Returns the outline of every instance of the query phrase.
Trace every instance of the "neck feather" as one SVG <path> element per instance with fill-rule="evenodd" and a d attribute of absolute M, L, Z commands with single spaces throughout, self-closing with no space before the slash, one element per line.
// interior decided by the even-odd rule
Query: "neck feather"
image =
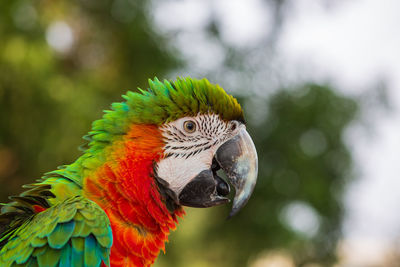
<path fill-rule="evenodd" d="M 113 231 L 114 241 L 111 251 L 111 266 L 150 266 L 158 255 L 160 250 L 164 250 L 170 229 L 176 229 L 177 217 L 184 214 L 183 210 L 179 208 L 171 213 L 167 208 L 159 192 L 153 173 L 153 164 L 161 158 L 163 143 L 161 133 L 155 125 L 133 125 L 127 134 L 120 140 L 114 142 L 105 152 L 105 162 L 86 176 L 83 181 L 83 191 L 85 196 L 99 204 L 105 211 L 109 217 Z"/>

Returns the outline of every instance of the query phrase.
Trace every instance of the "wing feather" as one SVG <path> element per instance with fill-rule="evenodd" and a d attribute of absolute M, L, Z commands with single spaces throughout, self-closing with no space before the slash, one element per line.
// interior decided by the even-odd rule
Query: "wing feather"
<path fill-rule="evenodd" d="M 102 263 L 109 265 L 110 250 L 112 243 L 112 234 L 109 220 L 106 214 L 96 203 L 81 196 L 77 196 L 66 200 L 60 203 L 50 207 L 26 220 L 23 224 L 11 232 L 7 234 L 7 239 L 5 244 L 0 251 L 0 266 L 35 266 L 39 267 L 48 266 L 77 266 L 98 267 Z"/>

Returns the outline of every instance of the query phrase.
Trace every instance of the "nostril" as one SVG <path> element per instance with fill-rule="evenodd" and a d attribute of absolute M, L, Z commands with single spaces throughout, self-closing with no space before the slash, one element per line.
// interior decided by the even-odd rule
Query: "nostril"
<path fill-rule="evenodd" d="M 218 195 L 223 196 L 227 196 L 230 192 L 230 188 L 228 184 L 220 177 L 216 175 L 215 178 L 217 182 L 217 187 L 216 187 Z"/>

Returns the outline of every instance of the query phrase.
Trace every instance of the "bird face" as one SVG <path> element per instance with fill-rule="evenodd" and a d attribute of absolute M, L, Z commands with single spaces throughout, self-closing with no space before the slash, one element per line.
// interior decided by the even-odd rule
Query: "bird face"
<path fill-rule="evenodd" d="M 208 113 L 190 117 L 184 117 L 160 126 L 160 130 L 164 139 L 164 157 L 156 164 L 155 171 L 157 176 L 169 190 L 173 192 L 175 204 L 193 207 L 209 207 L 229 202 L 227 196 L 231 190 L 229 184 L 216 174 L 220 168 L 226 173 L 229 183 L 233 185 L 236 191 L 230 216 L 238 212 L 246 203 L 250 197 L 256 183 L 258 166 L 256 149 L 243 123 L 235 120 L 227 121 L 222 120 L 219 115 Z"/>

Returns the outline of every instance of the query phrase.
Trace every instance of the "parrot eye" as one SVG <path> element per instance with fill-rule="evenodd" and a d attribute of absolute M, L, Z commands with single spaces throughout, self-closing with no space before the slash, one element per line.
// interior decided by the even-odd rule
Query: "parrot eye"
<path fill-rule="evenodd" d="M 185 121 L 183 125 L 185 131 L 189 133 L 193 133 L 196 129 L 196 125 L 194 121 L 190 120 L 186 121 Z"/>

